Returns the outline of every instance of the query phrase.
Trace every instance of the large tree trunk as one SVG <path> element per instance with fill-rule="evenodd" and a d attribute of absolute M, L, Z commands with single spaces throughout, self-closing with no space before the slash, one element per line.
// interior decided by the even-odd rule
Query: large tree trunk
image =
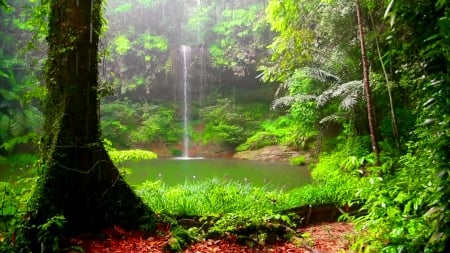
<path fill-rule="evenodd" d="M 356 4 L 358 27 L 359 34 L 361 53 L 362 57 L 363 69 L 363 82 L 366 100 L 368 119 L 369 128 L 371 140 L 372 147 L 376 160 L 376 164 L 378 165 L 380 164 L 379 155 L 380 151 L 378 143 L 376 130 L 375 123 L 375 119 L 373 111 L 373 106 L 371 94 L 369 75 L 369 66 L 366 54 L 366 50 L 364 36 L 360 3 L 359 0 L 356 0 Z"/>
<path fill-rule="evenodd" d="M 45 109 L 44 135 L 42 141 L 44 167 L 40 176 L 29 223 L 30 226 L 44 224 L 49 218 L 63 214 L 70 232 L 90 231 L 114 224 L 125 226 L 134 226 L 142 222 L 142 217 L 152 218 L 152 213 L 134 193 L 123 179 L 111 161 L 102 144 L 99 126 L 98 74 L 98 44 L 101 25 L 101 0 L 52 0 L 49 21 L 49 33 L 47 38 L 49 45 L 48 58 L 46 68 L 46 82 L 48 93 Z M 41 245 L 41 241 L 32 241 L 33 252 Z M 32 228 L 28 234 L 33 236 Z"/>

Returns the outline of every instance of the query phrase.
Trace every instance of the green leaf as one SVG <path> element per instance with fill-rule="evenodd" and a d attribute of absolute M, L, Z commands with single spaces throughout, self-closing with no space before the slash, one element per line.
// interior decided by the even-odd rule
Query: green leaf
<path fill-rule="evenodd" d="M 119 35 L 115 38 L 114 42 L 115 48 L 116 53 L 120 55 L 124 55 L 128 53 L 128 52 L 131 48 L 131 44 L 130 40 L 125 36 L 127 35 Z"/>

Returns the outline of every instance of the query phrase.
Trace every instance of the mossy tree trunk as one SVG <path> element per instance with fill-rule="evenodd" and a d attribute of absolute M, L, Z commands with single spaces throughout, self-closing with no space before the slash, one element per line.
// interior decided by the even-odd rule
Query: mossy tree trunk
<path fill-rule="evenodd" d="M 102 0 L 54 0 L 50 2 L 49 33 L 47 39 L 49 47 L 46 69 L 46 83 L 48 94 L 45 109 L 44 135 L 42 139 L 43 157 L 43 168 L 40 174 L 29 221 L 28 227 L 37 227 L 56 215 L 63 215 L 67 223 L 67 229 L 72 232 L 90 231 L 114 224 L 125 226 L 133 226 L 143 222 L 143 217 L 151 219 L 152 213 L 134 193 L 123 179 L 109 157 L 102 144 L 99 126 L 98 69 L 98 45 L 101 28 Z M 39 246 L 42 242 L 32 242 L 33 247 Z M 37 232 L 29 231 L 29 236 Z"/>

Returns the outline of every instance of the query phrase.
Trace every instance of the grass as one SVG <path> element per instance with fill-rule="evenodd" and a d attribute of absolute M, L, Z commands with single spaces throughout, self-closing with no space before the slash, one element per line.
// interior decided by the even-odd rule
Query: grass
<path fill-rule="evenodd" d="M 362 184 L 364 183 L 362 179 L 350 178 L 343 177 L 338 180 L 321 181 L 305 186 L 299 187 L 287 192 L 273 188 L 269 186 L 261 187 L 255 187 L 250 184 L 234 181 L 228 181 L 216 179 L 199 181 L 193 180 L 182 185 L 170 187 L 166 185 L 161 181 L 147 181 L 135 187 L 136 192 L 144 201 L 148 205 L 157 213 L 161 213 L 178 216 L 189 215 L 205 216 L 216 215 L 222 215 L 228 213 L 241 213 L 248 209 L 259 210 L 263 213 L 277 212 L 295 207 L 310 205 L 315 205 L 328 203 L 339 204 L 345 204 L 354 200 L 357 192 Z"/>
<path fill-rule="evenodd" d="M 187 182 L 184 184 L 173 187 L 169 187 L 160 181 L 147 181 L 137 186 L 135 190 L 140 197 L 157 213 L 165 213 L 171 215 L 196 215 L 200 216 L 217 215 L 239 212 L 243 210 L 254 209 L 272 211 L 279 211 L 286 207 L 288 203 L 288 194 L 280 190 L 273 189 L 269 186 L 263 187 L 256 187 L 246 183 L 242 183 L 234 181 L 228 181 L 216 179 Z"/>

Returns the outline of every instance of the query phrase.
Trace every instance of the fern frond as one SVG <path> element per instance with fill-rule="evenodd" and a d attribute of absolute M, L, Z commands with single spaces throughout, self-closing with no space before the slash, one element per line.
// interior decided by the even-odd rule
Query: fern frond
<path fill-rule="evenodd" d="M 282 91 L 287 90 L 290 85 L 291 85 L 292 81 L 293 80 L 288 80 L 288 81 L 281 83 L 278 87 L 275 93 L 275 97 L 279 96 Z"/>
<path fill-rule="evenodd" d="M 285 96 L 281 97 L 274 100 L 272 104 L 272 110 L 273 110 L 280 107 L 287 107 L 293 104 L 294 103 L 303 102 L 307 101 L 316 100 L 317 97 L 313 95 L 295 94 L 297 95 Z"/>
<path fill-rule="evenodd" d="M 305 67 L 304 70 L 306 74 L 310 77 L 320 81 L 323 82 L 339 82 L 340 80 L 341 79 L 337 76 L 332 74 L 331 73 L 319 68 L 307 67 Z"/>
<path fill-rule="evenodd" d="M 355 107 L 355 106 L 360 99 L 361 96 L 356 93 L 352 93 L 354 94 L 350 94 L 343 99 L 340 104 L 340 107 L 343 109 L 348 111 L 349 110 Z"/>
<path fill-rule="evenodd" d="M 332 97 L 345 96 L 352 94 L 355 92 L 356 92 L 362 91 L 363 86 L 362 85 L 362 81 L 360 80 L 354 80 L 356 81 L 352 81 L 345 83 L 343 83 L 338 85 L 336 90 L 332 93 Z"/>
<path fill-rule="evenodd" d="M 322 106 L 332 99 L 338 97 L 343 97 L 341 104 L 341 108 L 346 110 L 350 109 L 355 105 L 362 95 L 362 91 L 363 87 L 362 85 L 362 81 L 358 80 L 356 81 L 352 81 L 345 83 L 332 85 L 331 87 L 320 94 L 317 98 L 317 102 L 318 106 Z"/>
<path fill-rule="evenodd" d="M 27 134 L 11 138 L 5 141 L 0 147 L 1 148 L 6 149 L 4 150 L 9 151 L 11 150 L 16 146 L 20 144 L 24 144 L 36 141 L 38 137 L 36 133 L 32 132 Z"/>
<path fill-rule="evenodd" d="M 6 100 L 10 101 L 15 100 L 19 100 L 19 95 L 11 91 L 4 89 L 0 89 L 0 95 Z"/>
<path fill-rule="evenodd" d="M 342 119 L 344 118 L 340 115 L 334 114 L 330 114 L 332 115 L 329 115 L 321 119 L 319 123 L 321 124 L 332 121 L 336 121 L 335 122 L 341 119 Z"/>

